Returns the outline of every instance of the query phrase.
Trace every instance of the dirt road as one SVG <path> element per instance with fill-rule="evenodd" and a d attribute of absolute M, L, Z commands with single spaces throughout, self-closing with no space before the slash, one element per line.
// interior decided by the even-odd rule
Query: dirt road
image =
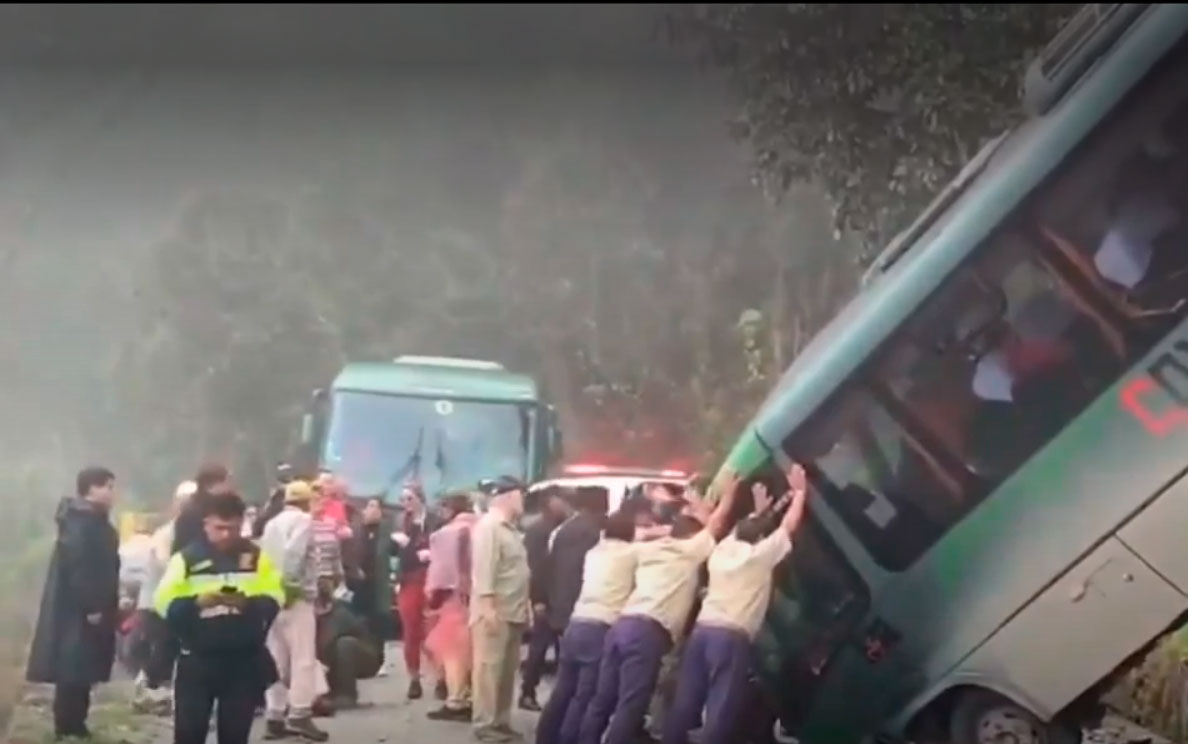
<path fill-rule="evenodd" d="M 432 698 L 431 684 L 425 685 L 429 697 L 416 702 L 406 701 L 407 678 L 403 672 L 399 645 L 388 647 L 388 657 L 395 661 L 389 676 L 362 682 L 361 699 L 374 705 L 370 708 L 341 714 L 331 719 L 319 719 L 319 724 L 331 734 L 331 742 L 354 744 L 425 742 L 429 744 L 471 744 L 475 741 L 468 724 L 429 721 L 425 715 L 440 704 Z M 96 734 L 96 744 L 172 744 L 172 732 L 169 720 L 131 714 L 129 703 L 130 688 L 126 681 L 100 687 L 92 711 L 92 727 Z M 20 711 L 9 744 L 40 744 L 51 740 L 48 729 L 48 704 L 52 693 L 46 689 L 31 690 Z M 1085 744 L 1168 743 L 1160 738 L 1148 739 L 1149 734 L 1119 719 L 1111 718 L 1102 730 L 1087 733 Z M 531 742 L 537 715 L 514 710 L 512 726 L 525 735 L 525 742 Z M 253 731 L 252 743 L 263 741 L 263 721 L 258 719 Z M 547 689 L 540 689 L 542 702 L 547 696 Z M 207 742 L 215 744 L 213 730 Z"/>

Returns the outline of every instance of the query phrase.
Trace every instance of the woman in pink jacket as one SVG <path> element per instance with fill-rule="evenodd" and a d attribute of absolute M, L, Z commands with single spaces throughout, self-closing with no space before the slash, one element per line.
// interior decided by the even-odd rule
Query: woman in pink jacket
<path fill-rule="evenodd" d="M 425 649 L 446 682 L 447 698 L 442 708 L 427 714 L 430 719 L 469 722 L 471 717 L 469 699 L 469 681 L 471 665 L 471 649 L 468 620 L 468 607 L 470 588 L 470 555 L 471 533 L 476 517 L 471 510 L 471 498 L 467 493 L 447 497 L 441 504 L 446 524 L 429 536 L 429 563 L 426 581 L 430 628 L 425 641 Z"/>

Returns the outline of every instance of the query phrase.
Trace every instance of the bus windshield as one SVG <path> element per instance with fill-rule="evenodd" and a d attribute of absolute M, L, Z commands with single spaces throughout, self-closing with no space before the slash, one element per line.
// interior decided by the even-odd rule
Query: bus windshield
<path fill-rule="evenodd" d="M 480 479 L 505 474 L 525 479 L 527 472 L 528 444 L 532 418 L 531 407 L 509 402 L 467 401 L 400 396 L 352 391 L 335 392 L 323 454 L 324 466 L 345 480 L 353 496 L 380 496 L 390 503 L 399 497 L 400 488 L 406 481 L 417 480 L 429 496 L 448 489 L 473 487 Z"/>

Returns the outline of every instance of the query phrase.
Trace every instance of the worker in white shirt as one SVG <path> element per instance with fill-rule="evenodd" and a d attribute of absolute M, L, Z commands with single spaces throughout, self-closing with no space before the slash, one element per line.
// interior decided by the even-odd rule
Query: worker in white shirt
<path fill-rule="evenodd" d="M 702 744 L 728 744 L 736 738 L 735 732 L 746 695 L 752 642 L 762 623 L 771 597 L 773 570 L 792 550 L 792 536 L 803 520 L 807 491 L 805 474 L 802 466 L 794 465 L 787 472 L 789 506 L 780 525 L 768 537 L 762 537 L 769 521 L 760 515 L 745 519 L 715 548 L 708 561 L 709 585 L 695 626 L 685 647 L 675 701 L 665 723 L 662 744 L 687 744 L 689 731 L 698 727 L 704 707 L 705 723 L 701 737 Z"/>
<path fill-rule="evenodd" d="M 598 675 L 597 690 L 581 720 L 579 744 L 600 744 L 605 731 L 605 744 L 632 744 L 640 733 L 657 681 L 662 660 L 687 621 L 696 597 L 700 569 L 725 532 L 737 491 L 738 477 L 724 470 L 725 479 L 713 490 L 722 495 L 715 508 L 699 500 L 690 500 L 689 505 L 696 514 L 683 513 L 674 521 L 670 535 L 636 546 L 637 562 L 634 587 L 621 614 L 607 633 Z"/>
<path fill-rule="evenodd" d="M 625 605 L 634 587 L 636 556 L 632 542 L 635 531 L 634 516 L 628 512 L 615 512 L 606 519 L 601 540 L 585 554 L 580 593 L 561 640 L 561 652 L 555 684 L 538 722 L 535 741 L 539 744 L 576 743 L 582 716 L 595 692 L 605 636 Z"/>

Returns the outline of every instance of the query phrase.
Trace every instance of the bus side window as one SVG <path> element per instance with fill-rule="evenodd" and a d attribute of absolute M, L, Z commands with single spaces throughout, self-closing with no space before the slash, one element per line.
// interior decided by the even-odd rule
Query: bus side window
<path fill-rule="evenodd" d="M 1188 49 L 1182 44 L 1145 83 L 1134 89 L 1105 122 L 1082 144 L 1055 178 L 1034 201 L 1033 214 L 1037 231 L 1050 251 L 1106 298 L 1115 310 L 1137 326 L 1144 341 L 1128 353 L 1138 356 L 1188 312 L 1188 201 Z"/>
<path fill-rule="evenodd" d="M 908 413 L 934 432 L 961 464 L 986 487 L 972 490 L 956 517 L 968 512 L 974 501 L 1024 463 L 1117 378 L 1123 364 L 1116 327 L 1041 260 L 1036 241 L 1008 229 L 993 237 L 987 251 L 961 273 L 902 334 L 899 344 L 913 346 L 913 354 L 896 353 L 893 358 L 910 360 L 911 364 L 885 365 L 880 374 Z"/>
<path fill-rule="evenodd" d="M 891 571 L 906 568 L 941 535 L 955 499 L 952 487 L 937 463 L 899 425 L 871 394 L 858 388 L 844 393 L 784 444 L 790 456 L 805 465 L 813 485 L 817 487 L 876 561 Z"/>

